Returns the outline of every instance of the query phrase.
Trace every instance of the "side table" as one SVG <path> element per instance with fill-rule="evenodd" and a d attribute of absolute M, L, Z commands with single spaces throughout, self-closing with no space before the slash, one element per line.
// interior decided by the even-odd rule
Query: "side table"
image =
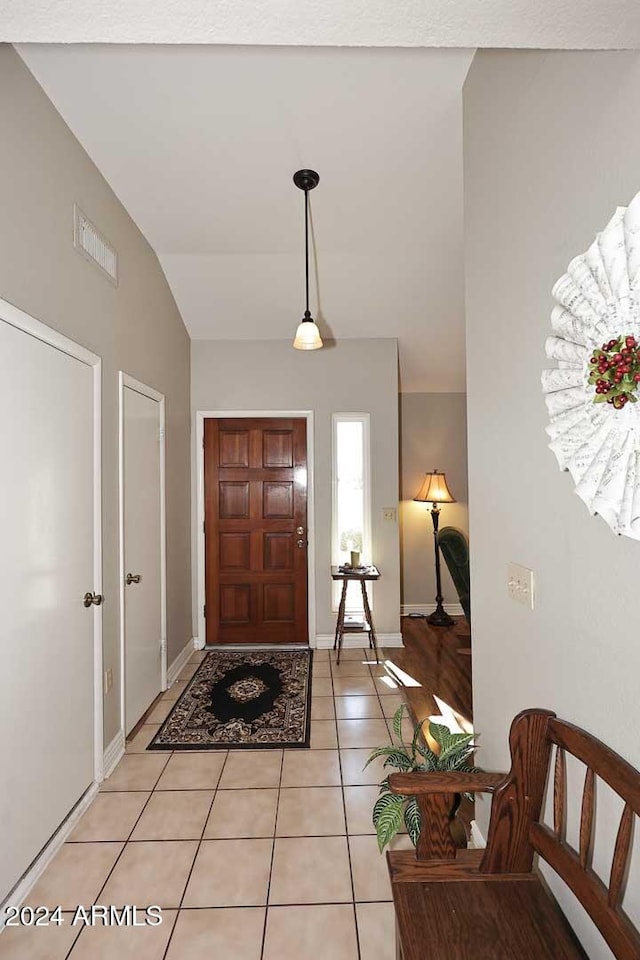
<path fill-rule="evenodd" d="M 345 615 L 347 590 L 349 581 L 359 581 L 361 588 L 364 612 L 369 634 L 369 646 L 375 651 L 376 663 L 380 662 L 374 625 L 366 588 L 366 581 L 377 581 L 380 577 L 380 572 L 375 566 L 371 565 L 365 568 L 354 568 L 347 570 L 340 570 L 338 566 L 331 566 L 331 576 L 333 581 L 342 581 L 342 590 L 337 619 L 335 636 L 333 649 L 337 651 L 336 663 L 339 664 L 345 628 Z"/>

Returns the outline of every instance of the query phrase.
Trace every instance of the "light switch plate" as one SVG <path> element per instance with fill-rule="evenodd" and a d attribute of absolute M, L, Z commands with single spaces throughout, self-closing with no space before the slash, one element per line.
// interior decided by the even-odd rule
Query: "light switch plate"
<path fill-rule="evenodd" d="M 397 512 L 396 508 L 382 508 L 383 521 L 390 522 L 396 522 L 397 516 Z"/>
<path fill-rule="evenodd" d="M 513 563 L 509 563 L 507 567 L 507 591 L 509 598 L 527 607 L 532 610 L 534 609 L 534 576 L 533 571 L 523 566 Z"/>

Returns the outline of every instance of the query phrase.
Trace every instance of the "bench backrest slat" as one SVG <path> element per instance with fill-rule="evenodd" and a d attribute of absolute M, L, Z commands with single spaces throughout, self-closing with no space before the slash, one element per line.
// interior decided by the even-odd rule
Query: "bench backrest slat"
<path fill-rule="evenodd" d="M 557 836 L 564 839 L 566 832 L 566 766 L 565 753 L 563 749 L 557 747 L 556 754 L 554 776 L 554 829 Z"/>
<path fill-rule="evenodd" d="M 593 839 L 593 824 L 595 800 L 595 773 L 591 767 L 587 767 L 586 772 L 582 799 L 579 838 L 579 854 L 580 866 L 584 869 L 591 863 Z"/>
<path fill-rule="evenodd" d="M 610 876 L 608 902 L 610 907 L 614 909 L 618 908 L 622 899 L 626 878 L 628 873 L 630 848 L 634 818 L 634 814 L 629 804 L 625 804 L 617 835 Z"/>

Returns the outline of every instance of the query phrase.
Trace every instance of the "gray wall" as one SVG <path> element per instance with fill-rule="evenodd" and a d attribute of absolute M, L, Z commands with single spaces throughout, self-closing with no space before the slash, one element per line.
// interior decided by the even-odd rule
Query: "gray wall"
<path fill-rule="evenodd" d="M 335 614 L 331 612 L 330 585 L 332 493 L 331 486 L 331 413 L 369 412 L 371 428 L 372 526 L 374 561 L 381 569 L 381 581 L 375 586 L 374 613 L 377 630 L 381 633 L 398 633 L 400 597 L 397 524 L 382 521 L 382 508 L 398 506 L 398 429 L 397 344 L 395 339 L 340 340 L 319 351 L 306 353 L 293 350 L 290 341 L 192 341 L 192 411 L 212 411 L 313 410 L 315 415 L 315 539 L 317 634 L 332 634 L 335 628 Z"/>
<path fill-rule="evenodd" d="M 510 719 L 519 709 L 544 706 L 597 734 L 636 766 L 640 766 L 638 678 L 640 674 L 638 579 L 640 544 L 612 533 L 601 519 L 591 517 L 547 447 L 546 410 L 540 387 L 540 371 L 545 367 L 544 340 L 550 332 L 551 288 L 573 257 L 586 249 L 620 204 L 627 204 L 640 188 L 640 125 L 635 121 L 640 97 L 640 55 L 634 53 L 496 52 L 478 52 L 464 89 L 467 350 L 475 723 L 481 734 L 480 764 L 499 770 L 507 763 L 506 736 Z M 595 868 L 608 877 L 612 840 L 620 810 L 600 784 Z M 506 563 L 519 562 L 536 571 L 536 608 L 532 612 L 506 598 Z M 593 959 L 611 956 L 573 900 L 561 892 L 562 901 Z M 640 858 L 637 850 L 625 905 L 637 921 L 640 913 Z M 575 840 L 580 784 L 573 770 L 569 835 Z M 486 826 L 486 804 L 480 804 L 479 817 Z"/>
<path fill-rule="evenodd" d="M 114 686 L 105 700 L 105 744 L 111 742 L 119 727 L 118 542 L 118 372 L 119 368 L 166 394 L 167 537 L 168 571 L 168 663 L 191 637 L 189 381 L 189 340 L 156 256 L 98 171 L 12 48 L 0 45 L 0 206 L 4 228 L 0 232 L 0 296 L 103 357 L 103 514 L 104 618 L 104 666 L 114 670 Z M 119 252 L 120 282 L 117 290 L 73 249 L 73 208 L 74 200 L 112 242 Z"/>
<path fill-rule="evenodd" d="M 442 506 L 439 526 L 452 525 L 468 533 L 466 402 L 465 393 L 403 393 L 400 397 L 401 490 L 401 587 L 403 607 L 433 606 L 436 592 L 432 524 L 429 507 L 422 503 L 414 503 L 412 499 L 418 491 L 426 473 L 436 469 L 446 473 L 448 486 L 457 503 Z M 458 596 L 444 562 L 442 568 L 442 585 L 445 602 L 459 604 Z"/>

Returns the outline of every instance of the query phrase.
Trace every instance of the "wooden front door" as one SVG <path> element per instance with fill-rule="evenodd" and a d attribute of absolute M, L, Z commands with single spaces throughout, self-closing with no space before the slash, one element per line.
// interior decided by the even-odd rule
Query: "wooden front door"
<path fill-rule="evenodd" d="M 206 419 L 204 425 L 206 644 L 275 644 L 308 643 L 307 596 L 307 494 L 306 421 L 302 419 Z"/>

